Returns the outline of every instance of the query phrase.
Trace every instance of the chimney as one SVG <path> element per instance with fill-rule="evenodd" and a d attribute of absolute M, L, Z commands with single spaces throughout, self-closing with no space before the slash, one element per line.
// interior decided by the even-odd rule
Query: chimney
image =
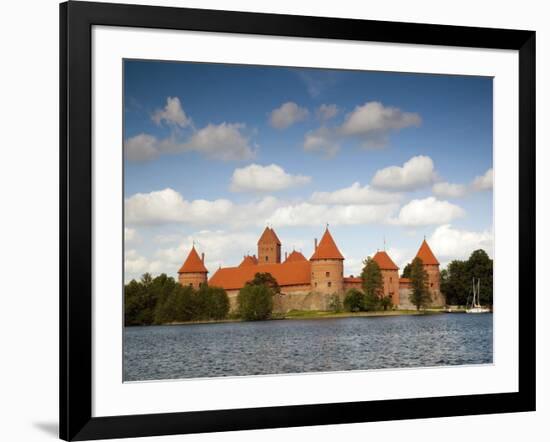
<path fill-rule="evenodd" d="M 285 252 L 285 261 L 286 261 L 288 257 L 288 253 L 286 250 Z"/>
<path fill-rule="evenodd" d="M 204 260 L 205 256 L 204 251 L 201 255 L 202 264 L 203 262 L 204 264 Z"/>
<path fill-rule="evenodd" d="M 317 238 L 315 238 L 314 241 L 314 252 L 317 248 Z"/>

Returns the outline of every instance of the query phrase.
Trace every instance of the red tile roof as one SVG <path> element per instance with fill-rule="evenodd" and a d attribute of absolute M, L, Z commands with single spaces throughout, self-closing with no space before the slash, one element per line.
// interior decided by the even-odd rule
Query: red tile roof
<path fill-rule="evenodd" d="M 177 273 L 209 273 L 205 266 L 203 262 L 199 256 L 194 246 L 193 246 L 187 257 L 185 261 Z"/>
<path fill-rule="evenodd" d="M 307 260 L 303 254 L 299 252 L 295 251 L 294 251 L 288 255 L 284 262 L 286 263 L 288 262 L 292 262 L 307 261 Z"/>
<path fill-rule="evenodd" d="M 374 261 L 377 263 L 381 270 L 398 270 L 399 268 L 392 260 L 389 256 L 385 251 L 378 251 L 373 257 Z"/>
<path fill-rule="evenodd" d="M 279 245 L 281 245 L 281 243 L 275 232 L 272 228 L 268 227 L 267 226 L 258 241 L 258 244 L 265 243 L 273 243 L 273 242 Z"/>
<path fill-rule="evenodd" d="M 410 278 L 399 278 L 399 284 L 409 285 L 412 282 Z"/>
<path fill-rule="evenodd" d="M 277 281 L 280 287 L 292 285 L 302 285 L 311 283 L 311 263 L 305 259 L 305 261 L 287 262 L 280 264 L 265 264 L 260 267 L 250 266 L 220 268 L 213 274 L 208 283 L 211 286 L 221 287 L 227 290 L 242 288 L 247 282 L 252 280 L 257 272 L 270 273 Z"/>
<path fill-rule="evenodd" d="M 343 278 L 344 282 L 353 283 L 362 283 L 362 278 L 360 277 L 353 277 L 349 276 L 351 277 L 345 277 Z"/>
<path fill-rule="evenodd" d="M 254 256 L 248 255 L 244 257 L 242 262 L 239 265 L 239 267 L 248 266 L 254 266 L 258 264 L 258 259 Z"/>
<path fill-rule="evenodd" d="M 335 242 L 327 228 L 316 249 L 310 259 L 310 260 L 325 259 L 335 259 L 344 260 L 344 258 L 338 249 Z"/>
<path fill-rule="evenodd" d="M 424 265 L 438 265 L 440 264 L 433 253 L 425 239 L 424 239 L 417 253 L 416 257 L 420 258 L 422 261 Z"/>

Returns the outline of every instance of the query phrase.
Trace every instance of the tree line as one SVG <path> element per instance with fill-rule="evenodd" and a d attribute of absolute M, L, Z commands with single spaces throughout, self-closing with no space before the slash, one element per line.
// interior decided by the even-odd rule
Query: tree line
<path fill-rule="evenodd" d="M 455 260 L 450 263 L 447 268 L 441 271 L 441 278 L 440 283 L 442 293 L 445 295 L 447 304 L 454 305 L 469 306 L 472 301 L 472 279 L 480 279 L 480 304 L 485 305 L 492 306 L 493 302 L 493 261 L 484 250 L 480 249 L 473 252 L 470 256 L 468 260 L 463 261 L 459 260 Z"/>
<path fill-rule="evenodd" d="M 125 285 L 124 295 L 125 325 L 146 325 L 205 320 L 217 320 L 226 318 L 229 312 L 229 300 L 224 289 L 205 285 L 196 290 L 189 286 L 182 286 L 164 273 L 154 278 L 146 272 L 139 281 L 133 280 Z"/>
<path fill-rule="evenodd" d="M 190 286 L 182 286 L 164 273 L 154 278 L 148 273 L 144 273 L 139 281 L 133 280 L 124 286 L 124 300 L 125 325 L 147 325 L 206 320 L 220 320 L 228 318 L 230 307 L 228 295 L 224 289 L 219 287 L 213 287 L 203 284 L 197 291 Z M 237 298 L 237 309 L 233 317 L 245 320 L 259 320 L 268 319 L 272 316 L 273 306 L 273 296 L 281 291 L 274 277 L 268 273 L 256 273 L 255 277 L 244 286 L 240 291 Z"/>

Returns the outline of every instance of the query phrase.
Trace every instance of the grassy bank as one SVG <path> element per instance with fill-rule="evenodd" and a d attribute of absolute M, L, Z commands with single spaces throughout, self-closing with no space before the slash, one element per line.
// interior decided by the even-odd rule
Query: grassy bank
<path fill-rule="evenodd" d="M 361 312 L 340 312 L 320 311 L 298 310 L 292 310 L 284 314 L 274 314 L 270 320 L 291 320 L 314 319 L 330 319 L 354 317 L 375 317 L 392 316 L 415 315 L 425 315 L 443 313 L 443 310 L 427 310 L 423 311 L 409 310 L 391 310 L 383 311 Z M 161 325 L 178 325 L 201 324 L 215 324 L 224 323 L 245 322 L 239 318 L 227 318 L 220 320 L 202 320 L 196 321 L 174 322 L 166 323 Z"/>

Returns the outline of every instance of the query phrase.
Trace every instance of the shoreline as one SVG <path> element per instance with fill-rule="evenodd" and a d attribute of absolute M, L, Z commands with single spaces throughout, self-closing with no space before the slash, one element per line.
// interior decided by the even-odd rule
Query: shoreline
<path fill-rule="evenodd" d="M 360 317 L 382 317 L 405 316 L 418 316 L 448 313 L 441 309 L 428 309 L 419 311 L 415 310 L 395 310 L 367 312 L 344 312 L 338 313 L 326 311 L 290 311 L 283 315 L 273 317 L 269 319 L 254 321 L 246 321 L 239 318 L 229 318 L 217 320 L 208 320 L 186 321 L 157 324 L 143 325 L 132 325 L 124 327 L 145 327 L 153 325 L 162 326 L 194 325 L 215 324 L 246 322 L 263 322 L 267 321 L 298 320 L 333 319 Z"/>

